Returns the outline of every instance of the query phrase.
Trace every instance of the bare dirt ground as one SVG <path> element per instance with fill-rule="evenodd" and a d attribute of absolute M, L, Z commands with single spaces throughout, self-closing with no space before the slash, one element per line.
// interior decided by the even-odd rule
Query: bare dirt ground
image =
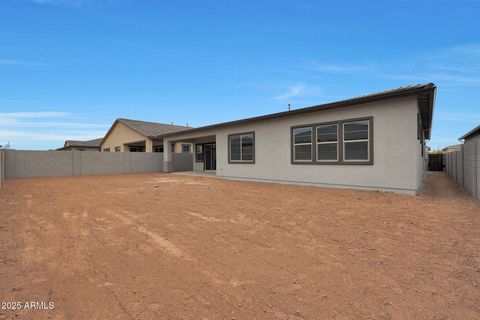
<path fill-rule="evenodd" d="M 7 187 L 0 190 L 0 289 L 2 301 L 35 301 L 54 302 L 53 310 L 0 310 L 0 318 L 51 319 L 424 319 L 480 319 L 480 205 L 441 173 L 427 175 L 425 193 L 418 198 L 387 193 L 226 181 L 211 178 L 156 174 L 56 178 L 7 181 Z"/>

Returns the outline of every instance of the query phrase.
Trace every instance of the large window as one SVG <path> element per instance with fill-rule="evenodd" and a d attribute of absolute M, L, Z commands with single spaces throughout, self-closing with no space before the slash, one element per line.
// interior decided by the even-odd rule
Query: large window
<path fill-rule="evenodd" d="M 313 161 L 312 152 L 312 127 L 302 127 L 300 128 L 295 128 L 292 130 L 293 134 L 293 157 L 294 161 Z"/>
<path fill-rule="evenodd" d="M 317 141 L 317 161 L 338 161 L 338 124 L 331 124 L 329 125 L 321 125 L 316 127 Z"/>
<path fill-rule="evenodd" d="M 363 120 L 361 121 L 349 122 L 343 123 L 344 159 L 344 161 L 369 161 L 370 156 L 369 131 L 370 133 L 369 126 L 370 120 Z"/>
<path fill-rule="evenodd" d="M 345 120 L 301 126 L 292 127 L 292 164 L 373 164 L 373 141 L 372 133 L 373 117 L 350 120 Z"/>
<path fill-rule="evenodd" d="M 205 147 L 201 144 L 197 144 L 196 147 L 196 162 L 203 162 L 204 154 L 203 147 Z"/>
<path fill-rule="evenodd" d="M 103 148 L 103 152 L 110 152 L 110 148 Z"/>
<path fill-rule="evenodd" d="M 245 133 L 229 135 L 228 139 L 229 147 L 229 163 L 254 163 L 255 143 L 255 137 L 254 132 Z"/>
<path fill-rule="evenodd" d="M 116 146 L 118 147 L 115 147 L 115 152 L 120 152 L 121 150 L 120 146 Z"/>

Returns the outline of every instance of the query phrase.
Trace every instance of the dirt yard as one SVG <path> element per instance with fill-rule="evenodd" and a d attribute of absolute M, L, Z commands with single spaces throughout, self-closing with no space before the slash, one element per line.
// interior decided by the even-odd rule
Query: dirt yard
<path fill-rule="evenodd" d="M 21 310 L 0 310 L 0 318 L 51 319 L 428 319 L 480 319 L 480 204 L 457 187 L 443 174 L 428 174 L 426 191 L 420 198 L 386 193 L 226 181 L 212 178 L 157 174 L 140 174 L 96 177 L 78 177 L 7 181 L 7 187 L 0 190 L 0 289 L 3 302 L 20 302 Z M 25 308 L 25 302 L 43 302 L 47 309 Z M 11 309 L 12 304 L 3 303 L 2 307 Z"/>

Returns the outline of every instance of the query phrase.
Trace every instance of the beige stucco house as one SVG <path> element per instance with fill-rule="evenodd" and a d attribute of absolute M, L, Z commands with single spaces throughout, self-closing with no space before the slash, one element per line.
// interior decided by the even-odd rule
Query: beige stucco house
<path fill-rule="evenodd" d="M 103 139 L 100 144 L 101 151 L 106 152 L 163 152 L 164 148 L 163 143 L 163 139 L 155 139 L 156 136 L 169 133 L 177 132 L 192 128 L 190 127 L 159 123 L 119 118 L 113 124 Z M 174 143 L 171 147 L 172 151 L 177 153 L 188 152 L 193 152 L 191 143 L 186 142 L 182 143 Z"/>
<path fill-rule="evenodd" d="M 209 171 L 222 178 L 349 188 L 392 191 L 407 194 L 415 194 L 421 189 L 424 170 L 424 140 L 430 138 L 436 88 L 432 83 L 405 87 L 326 104 L 190 129 L 161 134 L 155 137 L 155 141 L 164 141 L 164 172 L 170 172 L 172 168 L 172 144 L 185 143 L 194 143 L 193 170 L 198 171 Z"/>
<path fill-rule="evenodd" d="M 448 146 L 442 149 L 442 152 L 445 153 L 449 153 L 454 152 L 462 150 L 461 149 L 462 144 L 458 144 L 454 145 Z"/>

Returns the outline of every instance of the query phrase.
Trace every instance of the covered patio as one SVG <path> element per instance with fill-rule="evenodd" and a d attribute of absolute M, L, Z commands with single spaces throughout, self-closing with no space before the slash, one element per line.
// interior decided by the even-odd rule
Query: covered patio
<path fill-rule="evenodd" d="M 173 146 L 186 143 L 193 145 L 193 172 L 209 172 L 215 175 L 217 162 L 216 141 L 216 135 L 209 132 L 201 132 L 197 133 L 184 134 L 180 133 L 163 138 L 164 152 L 164 172 L 172 172 L 172 155 L 174 151 Z"/>

